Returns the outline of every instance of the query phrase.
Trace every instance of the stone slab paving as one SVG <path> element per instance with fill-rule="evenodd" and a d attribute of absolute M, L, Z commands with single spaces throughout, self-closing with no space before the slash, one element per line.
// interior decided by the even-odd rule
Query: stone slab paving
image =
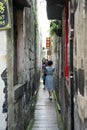
<path fill-rule="evenodd" d="M 48 97 L 48 93 L 47 90 L 43 90 L 43 84 L 41 81 L 39 90 L 38 95 L 38 97 L 35 109 L 34 118 L 35 122 L 34 120 L 34 124 L 32 130 L 59 130 L 58 125 L 57 119 L 57 115 L 55 106 L 55 102 L 54 100 L 50 101 Z"/>

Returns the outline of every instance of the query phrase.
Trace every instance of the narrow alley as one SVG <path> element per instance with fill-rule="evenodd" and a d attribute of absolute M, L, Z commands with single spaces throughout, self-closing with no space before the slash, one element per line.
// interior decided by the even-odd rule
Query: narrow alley
<path fill-rule="evenodd" d="M 87 130 L 87 0 L 0 0 L 0 86 L 0 130 L 32 130 L 51 130 Z M 53 85 L 54 89 L 53 97 L 52 101 L 49 100 L 47 90 L 43 90 L 42 77 L 42 67 L 45 60 L 51 61 L 46 70 L 45 76 L 46 80 L 48 79 L 51 92 L 49 90 L 49 97 L 51 100 L 51 95 L 53 91 Z M 46 63 L 44 67 L 47 67 Z M 47 83 L 45 87 L 48 87 Z"/>
<path fill-rule="evenodd" d="M 44 87 L 42 81 L 43 80 L 41 80 L 39 89 L 38 94 L 37 100 L 35 108 L 34 117 L 34 122 L 32 130 L 59 130 L 58 123 L 58 119 L 57 115 L 56 106 L 54 98 L 53 98 L 52 102 L 50 99 L 49 101 L 49 98 L 47 90 L 44 90 L 43 87 Z M 27 130 L 29 130 L 28 128 Z"/>

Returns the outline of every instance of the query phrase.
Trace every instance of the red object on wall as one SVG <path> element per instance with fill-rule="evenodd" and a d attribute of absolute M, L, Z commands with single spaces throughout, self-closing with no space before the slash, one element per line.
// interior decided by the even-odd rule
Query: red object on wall
<path fill-rule="evenodd" d="M 46 48 L 50 48 L 50 43 L 51 45 L 50 41 L 50 37 L 46 38 Z"/>
<path fill-rule="evenodd" d="M 66 46 L 65 50 L 66 48 L 65 54 L 66 52 L 66 58 L 65 56 L 66 62 L 66 66 L 65 68 L 66 78 L 70 77 L 69 76 L 69 71 L 68 58 L 68 46 L 69 42 L 68 33 L 69 25 L 68 24 L 69 12 L 69 4 L 68 6 L 69 3 L 67 1 L 66 8 Z"/>

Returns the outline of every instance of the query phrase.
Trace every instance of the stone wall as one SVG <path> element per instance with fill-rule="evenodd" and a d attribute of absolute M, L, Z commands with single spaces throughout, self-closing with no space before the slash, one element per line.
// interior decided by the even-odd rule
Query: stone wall
<path fill-rule="evenodd" d="M 24 7 L 23 9 L 19 8 L 20 6 L 16 8 L 15 4 L 14 7 L 12 1 L 10 1 L 9 4 L 10 4 L 10 8 L 12 23 L 12 27 L 7 33 L 8 44 L 7 47 L 8 52 L 7 55 L 7 63 L 8 83 L 8 129 L 11 130 L 25 130 L 27 126 L 27 125 L 33 116 L 34 106 L 35 104 L 34 99 L 36 95 L 38 89 L 40 74 L 39 66 L 37 70 L 37 59 L 36 55 L 37 51 L 36 49 L 35 32 L 35 28 L 34 9 L 34 5 L 33 1 L 29 1 L 28 5 L 31 5 L 28 7 Z"/>

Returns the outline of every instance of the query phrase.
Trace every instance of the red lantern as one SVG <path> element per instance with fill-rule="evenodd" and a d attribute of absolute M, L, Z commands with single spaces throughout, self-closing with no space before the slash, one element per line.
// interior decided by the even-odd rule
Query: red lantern
<path fill-rule="evenodd" d="M 50 37 L 49 37 L 47 38 L 46 39 L 46 48 L 50 48 Z"/>

